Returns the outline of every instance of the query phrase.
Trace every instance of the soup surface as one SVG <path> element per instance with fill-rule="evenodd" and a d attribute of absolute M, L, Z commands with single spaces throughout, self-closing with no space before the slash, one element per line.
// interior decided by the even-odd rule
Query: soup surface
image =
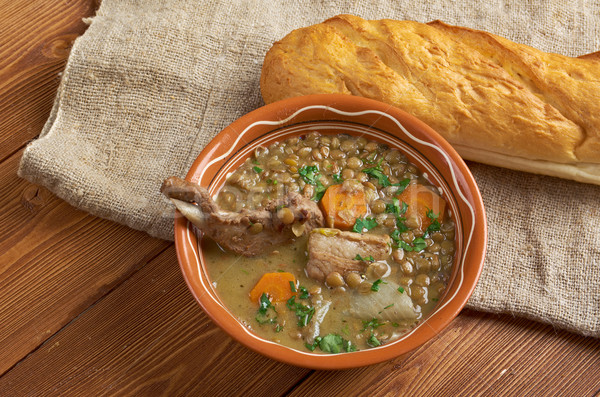
<path fill-rule="evenodd" d="M 432 311 L 447 285 L 455 251 L 455 224 L 440 191 L 398 150 L 364 138 L 341 134 L 327 135 L 312 132 L 302 137 L 296 137 L 258 149 L 229 177 L 215 200 L 222 210 L 234 212 L 257 210 L 293 191 L 317 203 L 326 224 L 305 234 L 300 224 L 291 242 L 273 247 L 257 256 L 247 257 L 224 249 L 207 237 L 202 240 L 207 269 L 222 301 L 246 326 L 262 337 L 301 350 L 329 353 L 348 352 L 376 347 L 392 341 L 415 326 Z M 285 223 L 291 211 L 282 205 L 276 215 Z M 263 227 L 249 222 L 248 231 L 259 234 Z"/>

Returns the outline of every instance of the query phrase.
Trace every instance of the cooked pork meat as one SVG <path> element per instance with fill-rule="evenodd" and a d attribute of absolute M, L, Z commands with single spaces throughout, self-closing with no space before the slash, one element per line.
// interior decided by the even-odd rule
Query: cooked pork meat
<path fill-rule="evenodd" d="M 316 202 L 305 198 L 298 193 L 292 192 L 280 199 L 271 201 L 261 209 L 253 210 L 243 209 L 240 213 L 222 211 L 212 199 L 206 189 L 198 185 L 176 177 L 167 178 L 161 188 L 162 193 L 171 199 L 179 211 L 205 234 L 223 247 L 236 253 L 246 256 L 253 256 L 267 252 L 274 247 L 291 241 L 294 237 L 310 232 L 313 228 L 322 226 L 324 221 L 322 213 Z"/>
<path fill-rule="evenodd" d="M 324 281 L 330 272 L 338 272 L 343 276 L 352 271 L 363 271 L 365 267 L 365 262 L 355 259 L 357 255 L 364 257 L 372 256 L 374 260 L 384 260 L 390 255 L 390 237 L 386 235 L 364 234 L 349 232 L 326 228 L 313 229 L 309 237 L 308 247 L 309 259 L 306 267 L 307 275 L 315 280 Z"/>

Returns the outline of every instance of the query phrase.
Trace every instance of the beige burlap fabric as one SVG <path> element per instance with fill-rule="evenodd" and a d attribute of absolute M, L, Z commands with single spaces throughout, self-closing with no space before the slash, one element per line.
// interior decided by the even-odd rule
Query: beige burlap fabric
<path fill-rule="evenodd" d="M 449 23 L 486 30 L 549 51 L 573 56 L 600 50 L 600 4 L 590 1 L 462 1 L 441 0 L 425 2 L 381 0 L 332 1 L 320 0 L 268 1 L 104 0 L 86 33 L 74 45 L 50 119 L 38 139 L 28 146 L 21 161 L 20 176 L 45 186 L 76 207 L 166 239 L 172 239 L 172 209 L 159 193 L 160 182 L 169 175 L 184 175 L 195 157 L 211 138 L 234 119 L 262 105 L 258 84 L 262 60 L 271 44 L 293 29 L 315 23 L 340 13 L 351 13 L 370 19 L 410 19 L 426 22 L 437 18 Z M 469 305 L 475 309 L 521 315 L 587 335 L 600 336 L 600 234 L 600 187 L 479 165 L 471 164 L 487 206 L 489 225 L 489 247 L 485 270 Z"/>

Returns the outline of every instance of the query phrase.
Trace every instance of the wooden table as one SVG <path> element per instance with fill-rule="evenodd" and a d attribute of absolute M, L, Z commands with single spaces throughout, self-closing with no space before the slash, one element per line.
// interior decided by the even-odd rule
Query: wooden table
<path fill-rule="evenodd" d="M 594 395 L 600 391 L 600 341 L 557 330 L 553 327 L 510 316 L 463 311 L 447 330 L 421 348 L 389 362 L 360 369 L 341 371 L 314 371 L 274 362 L 237 344 L 210 321 L 189 294 L 178 268 L 173 244 L 81 212 L 46 190 L 19 178 L 16 173 L 24 146 L 38 135 L 49 114 L 72 41 L 86 30 L 81 17 L 92 16 L 98 5 L 93 1 L 26 1 L 0 0 L 0 396 L 37 395 L 130 395 L 143 396 L 166 395 L 266 395 L 498 395 Z"/>

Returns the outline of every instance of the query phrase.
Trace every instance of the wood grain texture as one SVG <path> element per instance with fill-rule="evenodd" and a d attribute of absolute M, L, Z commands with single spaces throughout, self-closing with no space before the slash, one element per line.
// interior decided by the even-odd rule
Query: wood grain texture
<path fill-rule="evenodd" d="M 40 132 L 49 115 L 60 80 L 60 74 L 64 68 L 73 42 L 77 36 L 84 32 L 87 26 L 83 23 L 82 18 L 92 16 L 97 8 L 97 2 L 88 0 L 66 1 L 21 1 L 5 0 L 0 2 L 0 129 L 0 160 L 5 159 L 21 148 L 24 143 L 36 137 Z"/>
<path fill-rule="evenodd" d="M 0 184 L 2 191 L 0 198 L 0 301 L 0 374 L 4 372 L 97 300 L 123 281 L 152 258 L 168 247 L 169 243 L 161 240 L 149 238 L 146 234 L 97 218 L 75 209 L 46 190 L 17 177 L 16 171 L 21 151 L 0 164 Z"/>
<path fill-rule="evenodd" d="M 486 314 L 465 310 L 443 333 L 417 350 L 389 362 L 367 368 L 338 372 L 314 372 L 293 391 L 289 396 L 324 395 L 358 395 L 381 396 L 411 395 L 426 396 L 471 396 L 475 395 L 540 396 L 550 395 L 581 396 L 597 395 L 600 390 L 600 340 L 580 336 L 564 331 L 555 331 L 552 327 L 524 319 L 501 315 Z"/>
<path fill-rule="evenodd" d="M 53 337 L 0 380 L 0 390 L 9 395 L 47 396 L 60 395 L 126 395 L 145 396 L 208 395 L 212 396 L 257 395 L 273 396 L 282 395 L 310 371 L 278 363 L 251 351 L 235 342 L 212 323 L 199 307 L 187 289 L 179 270 L 173 245 L 171 247 Z"/>
<path fill-rule="evenodd" d="M 17 178 L 16 171 L 23 146 L 40 132 L 49 113 L 73 39 L 87 28 L 80 18 L 92 15 L 98 4 L 93 0 L 54 0 L 50 1 L 0 0 L 0 325 L 0 396 L 105 395 L 168 396 L 191 395 L 263 395 L 267 396 L 398 395 L 597 395 L 600 390 L 600 342 L 596 339 L 585 338 L 523 319 L 464 311 L 444 333 L 421 348 L 387 363 L 349 371 L 311 371 L 271 361 L 237 344 L 217 328 L 195 303 L 182 280 L 171 244 L 78 211 L 44 189 Z"/>

